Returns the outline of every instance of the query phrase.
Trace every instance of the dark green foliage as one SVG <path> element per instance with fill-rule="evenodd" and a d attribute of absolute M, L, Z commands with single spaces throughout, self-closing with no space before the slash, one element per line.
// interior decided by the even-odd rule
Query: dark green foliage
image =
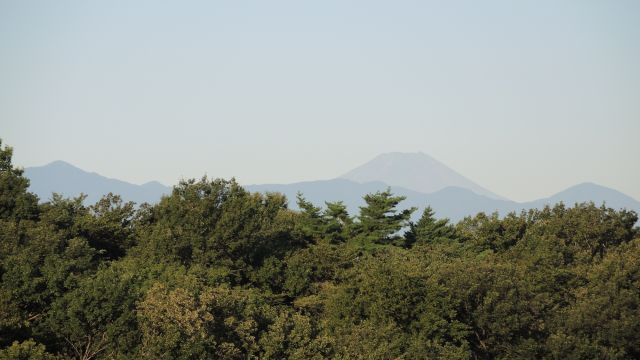
<path fill-rule="evenodd" d="M 110 194 L 94 205 L 85 206 L 84 197 L 66 199 L 54 194 L 49 202 L 37 205 L 37 198 L 27 191 L 28 182 L 11 163 L 11 148 L 0 150 L 0 359 L 396 359 L 640 359 L 640 240 L 635 212 L 583 204 L 567 207 L 563 204 L 506 216 L 479 214 L 455 224 L 437 218 L 429 207 L 416 224 L 408 221 L 414 209 L 398 210 L 402 197 L 393 196 L 389 190 L 367 195 L 359 216 L 351 218 L 342 202 L 328 203 L 320 209 L 298 195 L 299 212 L 290 210 L 282 194 L 250 194 L 233 180 L 184 180 L 158 204 L 138 207 Z"/>
<path fill-rule="evenodd" d="M 432 276 L 431 264 L 418 254 L 391 247 L 363 255 L 351 270 L 347 271 L 340 287 L 331 290 L 327 295 L 326 307 L 323 315 L 326 319 L 328 332 L 336 338 L 345 356 L 352 354 L 352 349 L 362 347 L 359 352 L 368 353 L 375 357 L 392 358 L 400 356 L 411 358 L 429 357 L 466 358 L 471 355 L 467 338 L 469 334 L 468 326 L 457 319 L 456 300 L 450 297 L 446 287 L 438 283 L 438 279 Z M 367 338 L 361 338 L 361 332 L 367 333 Z"/>
<path fill-rule="evenodd" d="M 364 199 L 367 205 L 360 208 L 359 222 L 357 225 L 357 229 L 359 241 L 365 245 L 376 244 L 388 244 L 402 239 L 398 233 L 402 228 L 408 225 L 411 214 L 417 209 L 415 208 L 407 209 L 398 212 L 397 205 L 406 197 L 398 196 L 393 196 L 389 189 L 385 190 L 386 191 L 365 195 Z"/>
<path fill-rule="evenodd" d="M 555 357 L 571 359 L 586 358 L 617 359 L 636 359 L 640 357 L 640 344 L 638 337 L 640 329 L 640 239 L 636 239 L 613 250 L 600 262 L 584 273 L 587 280 L 585 284 L 574 291 L 575 299 L 571 306 L 561 311 L 563 321 L 554 323 L 552 333 L 547 340 L 548 349 Z"/>
<path fill-rule="evenodd" d="M 210 181 L 205 178 L 200 181 L 184 181 L 174 188 L 172 195 L 163 198 L 159 204 L 146 210 L 140 225 L 140 248 L 135 252 L 152 261 L 176 261 L 184 265 L 223 266 L 228 268 L 237 276 L 237 280 L 241 282 L 249 278 L 251 270 L 260 266 L 265 259 L 274 256 L 282 257 L 286 252 L 305 245 L 309 240 L 297 231 L 299 215 L 288 210 L 286 199 L 280 194 L 252 194 L 246 191 L 233 180 L 229 181 L 219 180 Z"/>
<path fill-rule="evenodd" d="M 53 360 L 63 358 L 47 352 L 45 346 L 37 343 L 31 339 L 21 342 L 15 342 L 10 346 L 4 349 L 0 350 L 0 360 Z"/>
<path fill-rule="evenodd" d="M 421 245 L 433 243 L 438 243 L 454 241 L 457 239 L 456 231 L 454 226 L 450 224 L 448 219 L 435 219 L 435 214 L 431 207 L 427 207 L 424 211 L 421 217 L 417 223 L 411 223 L 409 231 L 405 234 L 406 246 Z"/>
<path fill-rule="evenodd" d="M 300 210 L 300 216 L 297 223 L 298 225 L 299 231 L 316 242 L 322 240 L 324 233 L 325 222 L 320 208 L 315 206 L 310 202 L 305 199 L 301 193 L 297 193 L 297 204 Z"/>
<path fill-rule="evenodd" d="M 318 244 L 294 253 L 285 260 L 286 267 L 285 271 L 284 290 L 289 294 L 293 296 L 300 296 L 313 294 L 317 293 L 323 283 L 334 280 L 341 274 L 342 270 L 346 269 L 352 266 L 352 262 L 360 256 L 362 252 L 343 245 L 339 246 L 326 244 Z"/>
<path fill-rule="evenodd" d="M 344 242 L 349 238 L 353 229 L 353 220 L 348 213 L 345 205 L 341 202 L 325 202 L 326 208 L 324 211 L 320 208 L 315 206 L 309 202 L 299 193 L 297 196 L 297 204 L 300 209 L 300 215 L 297 224 L 299 231 L 314 242 L 326 242 L 336 244 Z"/>
<path fill-rule="evenodd" d="M 2 147 L 2 142 L 0 139 L 0 220 L 10 220 L 33 219 L 37 217 L 37 206 L 38 198 L 33 194 L 26 191 L 29 186 L 29 180 L 23 176 L 23 170 L 13 167 L 12 163 L 13 149 L 10 147 Z"/>
<path fill-rule="evenodd" d="M 330 243 L 342 243 L 346 241 L 351 237 L 353 228 L 353 220 L 348 213 L 346 206 L 341 200 L 337 202 L 326 202 L 326 208 L 323 214 L 323 217 L 325 221 L 324 236 L 328 239 Z"/>

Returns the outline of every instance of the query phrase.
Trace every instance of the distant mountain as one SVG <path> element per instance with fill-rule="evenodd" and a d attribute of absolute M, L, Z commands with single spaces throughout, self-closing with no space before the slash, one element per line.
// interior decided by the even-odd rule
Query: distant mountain
<path fill-rule="evenodd" d="M 405 201 L 400 204 L 401 209 L 412 207 L 420 208 L 414 214 L 413 218 L 417 220 L 425 206 L 432 206 L 438 218 L 448 218 L 454 221 L 458 221 L 469 215 L 474 215 L 479 212 L 492 213 L 497 211 L 501 216 L 513 211 L 517 212 L 534 208 L 542 208 L 546 205 L 553 205 L 563 201 L 568 207 L 579 203 L 593 201 L 597 206 L 605 203 L 607 207 L 640 211 L 640 202 L 618 191 L 595 184 L 587 183 L 569 188 L 548 198 L 522 203 L 506 200 L 500 200 L 477 194 L 470 190 L 458 187 L 450 187 L 428 194 L 422 193 L 405 188 L 396 186 L 390 187 L 394 194 L 408 197 Z M 362 198 L 365 194 L 387 189 L 387 185 L 381 182 L 359 183 L 343 179 L 328 180 L 287 184 L 257 185 L 246 186 L 250 191 L 261 192 L 280 192 L 287 196 L 291 208 L 297 209 L 295 202 L 297 192 L 302 192 L 306 199 L 318 206 L 324 206 L 324 201 L 331 201 L 342 200 L 351 214 L 358 214 L 360 206 L 365 205 Z"/>
<path fill-rule="evenodd" d="M 245 186 L 248 190 L 255 192 L 281 192 L 289 199 L 290 208 L 297 209 L 296 200 L 296 193 L 301 191 L 306 199 L 318 206 L 324 206 L 325 201 L 343 201 L 351 214 L 359 214 L 359 206 L 365 206 L 363 196 L 377 191 L 383 191 L 390 187 L 394 195 L 406 196 L 406 200 L 399 204 L 400 209 L 415 207 L 420 209 L 414 213 L 414 219 L 420 218 L 421 212 L 426 206 L 431 206 L 437 213 L 437 217 L 445 217 L 457 221 L 468 215 L 473 215 L 481 211 L 491 212 L 517 208 L 517 203 L 511 201 L 499 200 L 476 194 L 468 189 L 453 187 L 449 187 L 430 194 L 426 194 L 398 186 L 389 186 L 380 182 L 373 182 L 359 183 L 344 179 L 333 179 L 320 181 L 304 182 L 289 184 L 255 185 Z"/>
<path fill-rule="evenodd" d="M 341 178 L 361 183 L 379 181 L 394 186 L 398 186 L 424 193 L 432 193 L 448 187 L 455 187 L 464 188 L 493 199 L 508 200 L 484 188 L 470 180 L 428 155 L 420 152 L 416 153 L 403 153 L 395 152 L 383 154 L 339 177 Z"/>
<path fill-rule="evenodd" d="M 552 196 L 547 198 L 541 199 L 526 203 L 529 208 L 538 208 L 562 202 L 569 206 L 578 203 L 591 201 L 598 205 L 606 204 L 606 206 L 616 209 L 624 208 L 639 211 L 640 209 L 640 202 L 627 195 L 616 190 L 592 183 L 583 183 L 571 187 Z"/>
<path fill-rule="evenodd" d="M 435 210 L 437 217 L 445 217 L 455 221 L 480 212 L 491 213 L 497 210 L 502 216 L 512 211 L 518 212 L 524 209 L 538 208 L 563 202 L 568 206 L 587 201 L 592 201 L 597 205 L 604 203 L 609 207 L 616 209 L 624 208 L 640 212 L 640 202 L 618 191 L 591 183 L 585 183 L 571 187 L 550 197 L 529 202 L 520 203 L 479 194 L 471 189 L 457 186 L 447 186 L 431 193 L 426 193 L 398 185 L 389 185 L 381 181 L 358 182 L 342 178 L 337 179 L 283 184 L 250 185 L 244 187 L 251 192 L 280 192 L 287 196 L 291 208 L 296 209 L 296 192 L 302 192 L 307 199 L 318 206 L 324 206 L 324 201 L 343 201 L 352 215 L 359 214 L 359 207 L 364 205 L 363 195 L 390 188 L 394 194 L 408 197 L 400 204 L 402 209 L 415 206 L 421 209 L 414 213 L 414 219 L 418 218 L 425 207 L 430 206 Z M 137 185 L 87 172 L 63 161 L 57 161 L 44 166 L 25 168 L 25 174 L 31 181 L 30 190 L 38 195 L 42 201 L 48 200 L 53 192 L 61 193 L 65 196 L 76 196 L 82 193 L 88 194 L 87 203 L 95 203 L 102 196 L 110 192 L 121 195 L 125 201 L 157 203 L 163 195 L 171 193 L 171 188 L 157 182 L 149 182 L 142 185 Z M 417 171 L 418 176 L 425 173 Z M 422 159 L 424 153 L 417 156 Z"/>
<path fill-rule="evenodd" d="M 25 168 L 25 176 L 30 179 L 30 186 L 29 190 L 37 194 L 42 201 L 49 200 L 53 192 L 59 193 L 67 197 L 74 197 L 83 193 L 87 195 L 87 204 L 95 203 L 104 195 L 110 192 L 120 195 L 125 201 L 133 201 L 139 204 L 146 202 L 151 203 L 157 202 L 163 194 L 171 193 L 171 188 L 156 181 L 149 182 L 142 185 L 133 184 L 115 179 L 108 178 L 98 174 L 87 172 L 63 161 L 56 161 L 43 166 Z"/>

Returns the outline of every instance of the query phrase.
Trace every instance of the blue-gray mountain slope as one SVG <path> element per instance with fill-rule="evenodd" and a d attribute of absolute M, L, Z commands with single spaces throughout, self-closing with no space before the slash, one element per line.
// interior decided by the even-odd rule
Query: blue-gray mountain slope
<path fill-rule="evenodd" d="M 585 183 L 567 189 L 548 198 L 522 203 L 506 200 L 498 200 L 477 194 L 467 189 L 456 187 L 448 187 L 429 194 L 425 194 L 401 187 L 395 186 L 390 187 L 393 193 L 408 197 L 405 201 L 401 203 L 401 208 L 418 207 L 419 211 L 414 214 L 414 219 L 420 216 L 421 210 L 430 205 L 436 212 L 437 217 L 445 217 L 457 222 L 466 216 L 482 212 L 489 213 L 498 212 L 501 216 L 513 211 L 517 212 L 534 208 L 542 208 L 546 205 L 552 205 L 561 202 L 568 206 L 591 201 L 598 205 L 606 204 L 606 206 L 616 209 L 626 209 L 640 212 L 640 202 L 618 191 L 595 184 Z M 360 206 L 365 205 L 362 196 L 368 193 L 385 190 L 388 186 L 381 182 L 358 183 L 343 179 L 328 180 L 287 184 L 256 185 L 246 186 L 250 191 L 263 192 L 279 192 L 285 194 L 289 200 L 290 208 L 297 208 L 295 201 L 297 192 L 302 192 L 306 199 L 318 206 L 323 206 L 325 201 L 331 201 L 342 200 L 352 214 L 358 214 Z"/>
<path fill-rule="evenodd" d="M 430 194 L 425 194 L 405 188 L 396 186 L 389 186 L 381 182 L 372 182 L 360 183 L 343 179 L 328 180 L 296 183 L 291 184 L 253 185 L 245 186 L 248 190 L 256 192 L 280 192 L 287 196 L 291 208 L 297 209 L 295 202 L 297 193 L 301 192 L 306 199 L 318 206 L 324 206 L 324 201 L 343 201 L 351 214 L 358 214 L 360 206 L 365 206 L 363 196 L 377 191 L 383 191 L 390 187 L 392 192 L 396 195 L 406 196 L 406 200 L 399 205 L 401 209 L 416 207 L 421 210 L 430 205 L 437 213 L 438 217 L 446 217 L 454 220 L 458 220 L 481 211 L 491 212 L 517 208 L 517 203 L 503 200 L 498 200 L 477 194 L 467 189 L 453 187 L 449 187 Z M 414 218 L 419 217 L 420 210 L 414 213 Z"/>
<path fill-rule="evenodd" d="M 420 152 L 416 153 L 403 153 L 395 152 L 382 154 L 341 176 L 340 178 L 362 183 L 377 181 L 393 186 L 397 186 L 428 194 L 450 187 L 464 188 L 493 199 L 508 200 L 482 187 L 428 155 Z"/>
<path fill-rule="evenodd" d="M 44 166 L 25 168 L 25 176 L 30 179 L 30 191 L 36 193 L 42 202 L 49 200 L 53 192 L 59 193 L 66 197 L 75 197 L 83 193 L 87 195 L 86 203 L 91 204 L 110 192 L 120 195 L 126 201 L 133 201 L 139 204 L 146 202 L 153 203 L 159 201 L 162 195 L 171 193 L 171 188 L 154 181 L 139 185 L 105 177 L 98 174 L 85 171 L 63 161 L 56 161 Z"/>
<path fill-rule="evenodd" d="M 580 202 L 592 201 L 598 205 L 605 203 L 609 207 L 617 209 L 624 208 L 640 212 L 640 202 L 618 191 L 591 183 L 584 183 L 567 189 L 550 197 L 530 202 L 521 203 L 484 196 L 466 188 L 450 186 L 431 193 L 424 193 L 400 186 L 390 186 L 393 193 L 407 197 L 406 201 L 401 203 L 401 208 L 417 207 L 421 210 L 428 205 L 435 209 L 437 217 L 445 217 L 457 221 L 467 216 L 482 212 L 491 213 L 496 211 L 503 215 L 509 212 L 541 207 L 563 201 L 568 207 Z M 110 192 L 121 195 L 124 200 L 139 203 L 157 203 L 163 194 L 171 193 L 171 188 L 156 182 L 137 185 L 87 172 L 62 161 L 57 161 L 44 166 L 25 169 L 25 174 L 31 181 L 30 190 L 38 195 L 42 202 L 50 199 L 53 191 L 69 197 L 88 194 L 87 203 L 94 203 L 102 196 Z M 368 193 L 385 190 L 388 185 L 380 181 L 374 181 L 361 183 L 345 179 L 328 180 L 283 184 L 251 185 L 245 187 L 249 190 L 259 192 L 280 192 L 286 195 L 292 208 L 296 209 L 295 200 L 296 192 L 302 192 L 307 199 L 319 206 L 323 206 L 325 201 L 344 201 L 352 215 L 358 214 L 360 206 L 364 205 L 363 196 Z M 416 211 L 414 218 L 419 216 L 421 211 Z"/>

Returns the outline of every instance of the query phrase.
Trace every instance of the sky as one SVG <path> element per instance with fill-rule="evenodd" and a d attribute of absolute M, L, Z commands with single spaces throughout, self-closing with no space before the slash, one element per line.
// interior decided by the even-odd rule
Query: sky
<path fill-rule="evenodd" d="M 60 1 L 0 0 L 0 139 L 14 148 L 14 163 L 29 168 L 62 159 L 84 169 L 134 183 L 156 180 L 170 185 L 182 178 L 235 177 L 243 184 L 283 183 L 334 178 L 380 154 L 388 152 L 425 152 L 491 191 L 520 202 L 548 196 L 578 183 L 591 182 L 614 188 L 640 200 L 640 0 L 434 1 L 331 1 Z"/>

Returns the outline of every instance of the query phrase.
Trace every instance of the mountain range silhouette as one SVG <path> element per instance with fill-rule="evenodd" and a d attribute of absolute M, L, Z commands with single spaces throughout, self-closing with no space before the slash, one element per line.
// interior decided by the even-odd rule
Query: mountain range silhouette
<path fill-rule="evenodd" d="M 310 201 L 318 206 L 323 206 L 325 201 L 344 201 L 351 214 L 358 214 L 360 206 L 364 205 L 363 195 L 391 188 L 392 193 L 408 197 L 400 205 L 400 209 L 414 206 L 420 209 L 431 206 L 437 217 L 446 218 L 456 221 L 479 212 L 506 214 L 513 211 L 517 212 L 533 208 L 540 208 L 562 202 L 568 206 L 589 201 L 616 209 L 623 208 L 640 212 L 640 202 L 616 190 L 592 183 L 578 184 L 548 197 L 528 202 L 515 202 L 496 194 L 477 184 L 424 153 L 389 153 L 383 154 L 335 179 L 299 182 L 288 184 L 261 184 L 244 186 L 250 191 L 261 192 L 280 192 L 287 196 L 290 208 L 297 208 L 294 199 L 299 191 Z M 87 195 L 86 203 L 93 203 L 109 192 L 121 195 L 124 200 L 140 203 L 156 203 L 164 195 L 171 194 L 171 187 L 153 181 L 138 185 L 83 170 L 63 161 L 56 161 L 43 166 L 25 168 L 25 174 L 31 181 L 30 189 L 43 201 L 50 199 L 53 192 L 69 197 L 78 196 L 81 192 Z M 414 218 L 418 217 L 421 211 L 416 211 Z"/>

